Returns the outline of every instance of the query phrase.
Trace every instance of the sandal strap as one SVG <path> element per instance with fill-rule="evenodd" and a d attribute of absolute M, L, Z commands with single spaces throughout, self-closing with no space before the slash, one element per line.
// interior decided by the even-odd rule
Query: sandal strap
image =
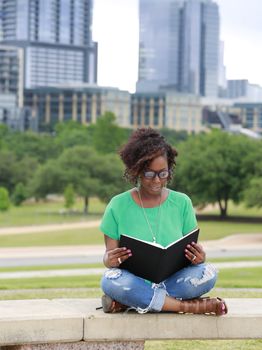
<path fill-rule="evenodd" d="M 212 298 L 206 297 L 208 298 L 200 298 L 188 300 L 185 300 L 181 301 L 181 307 L 179 311 L 180 312 L 184 313 L 201 314 L 209 314 L 222 315 L 227 313 L 227 308 L 226 304 L 224 300 L 220 298 Z"/>

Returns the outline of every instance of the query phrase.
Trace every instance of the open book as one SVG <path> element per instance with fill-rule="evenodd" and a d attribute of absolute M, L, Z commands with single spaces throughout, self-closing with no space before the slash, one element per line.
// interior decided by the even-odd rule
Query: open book
<path fill-rule="evenodd" d="M 137 239 L 123 234 L 120 237 L 120 247 L 126 247 L 131 250 L 132 256 L 123 262 L 120 267 L 129 271 L 138 276 L 155 283 L 160 283 L 179 270 L 189 265 L 190 261 L 185 256 L 185 252 L 186 246 L 192 242 L 197 242 L 199 233 L 199 229 L 197 228 L 178 240 L 170 244 L 166 247 L 162 247 L 161 245 Z"/>

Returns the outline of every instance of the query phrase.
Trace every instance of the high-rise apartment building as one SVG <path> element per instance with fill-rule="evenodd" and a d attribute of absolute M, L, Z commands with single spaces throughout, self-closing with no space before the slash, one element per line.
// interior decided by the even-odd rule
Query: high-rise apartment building
<path fill-rule="evenodd" d="M 0 45 L 0 95 L 5 95 L 5 100 L 8 95 L 13 95 L 15 99 L 15 105 L 20 108 L 23 106 L 23 83 L 24 69 L 23 50 L 20 48 L 8 46 L 4 46 Z M 3 101 L 3 99 L 0 100 Z"/>
<path fill-rule="evenodd" d="M 24 87 L 29 88 L 36 86 L 48 86 L 61 83 L 72 82 L 88 82 L 92 83 L 96 82 L 97 70 L 97 49 L 96 44 L 92 42 L 91 35 L 92 7 L 92 0 L 0 0 L 0 44 L 9 45 L 23 48 L 25 66 Z"/>
<path fill-rule="evenodd" d="M 139 74 L 137 86 L 137 91 L 142 91 L 158 89 L 161 86 L 168 86 L 182 92 L 205 96 L 217 96 L 218 88 L 219 50 L 219 13 L 217 4 L 211 0 L 140 0 L 140 29 L 139 52 Z"/>

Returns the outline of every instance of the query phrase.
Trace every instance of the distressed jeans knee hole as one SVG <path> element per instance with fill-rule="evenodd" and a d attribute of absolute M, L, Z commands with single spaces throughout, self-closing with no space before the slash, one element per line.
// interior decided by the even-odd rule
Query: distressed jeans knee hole
<path fill-rule="evenodd" d="M 116 279 L 122 275 L 122 273 L 121 269 L 117 268 L 113 268 L 109 269 L 106 271 L 104 276 L 106 277 L 104 278 L 111 279 Z"/>

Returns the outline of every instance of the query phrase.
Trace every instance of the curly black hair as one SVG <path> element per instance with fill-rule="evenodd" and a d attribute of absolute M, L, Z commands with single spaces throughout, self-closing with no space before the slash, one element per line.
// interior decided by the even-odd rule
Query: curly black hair
<path fill-rule="evenodd" d="M 175 158 L 178 154 L 175 148 L 168 144 L 165 139 L 160 133 L 155 130 L 151 128 L 140 128 L 133 132 L 128 141 L 122 148 L 119 152 L 121 158 L 126 167 L 124 174 L 124 177 L 130 182 L 136 184 L 139 176 L 143 170 L 145 170 L 150 162 L 155 158 L 159 156 L 166 156 L 170 173 L 169 180 L 171 179 L 173 171 L 174 166 L 176 165 Z"/>

